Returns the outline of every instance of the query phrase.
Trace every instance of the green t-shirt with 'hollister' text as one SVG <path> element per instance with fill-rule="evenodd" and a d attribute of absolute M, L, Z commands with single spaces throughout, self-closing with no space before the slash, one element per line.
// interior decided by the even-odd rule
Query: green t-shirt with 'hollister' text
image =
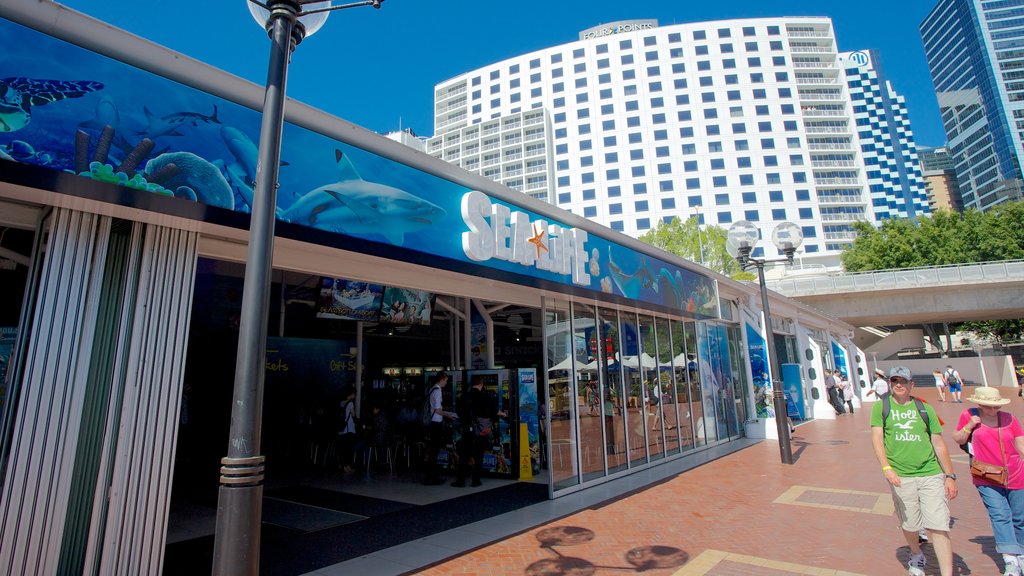
<path fill-rule="evenodd" d="M 884 445 L 888 461 L 898 476 L 913 477 L 930 476 L 943 473 L 938 462 L 925 423 L 918 412 L 916 403 L 912 399 L 906 404 L 900 405 L 890 396 L 891 406 L 884 430 Z M 937 416 L 931 406 L 924 404 L 929 417 L 929 426 L 932 434 L 941 434 L 941 425 Z M 882 410 L 884 402 L 880 401 L 873 406 L 871 420 L 871 427 L 882 427 Z"/>

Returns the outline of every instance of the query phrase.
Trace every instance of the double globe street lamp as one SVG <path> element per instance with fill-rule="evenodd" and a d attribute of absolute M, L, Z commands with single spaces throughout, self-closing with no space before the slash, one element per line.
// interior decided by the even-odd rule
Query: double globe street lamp
<path fill-rule="evenodd" d="M 212 573 L 216 576 L 258 574 L 264 473 L 264 457 L 260 452 L 264 372 L 276 205 L 288 66 L 291 54 L 297 45 L 322 27 L 331 11 L 362 6 L 380 7 L 382 0 L 368 0 L 333 6 L 332 0 L 268 0 L 264 3 L 247 0 L 250 12 L 272 40 L 263 108 L 241 309 L 227 456 L 221 459 L 220 480 Z"/>
<path fill-rule="evenodd" d="M 795 252 L 802 245 L 803 235 L 800 227 L 791 222 L 781 222 L 776 225 L 771 236 L 773 244 L 784 254 L 784 259 L 758 259 L 750 256 L 760 237 L 760 233 L 757 227 L 749 221 L 742 220 L 733 224 L 728 230 L 726 246 L 728 253 L 736 259 L 744 271 L 753 268 L 757 269 L 764 319 L 766 343 L 772 380 L 774 409 L 778 434 L 781 460 L 785 464 L 793 464 L 793 459 L 787 422 L 788 412 L 781 377 L 781 367 L 776 351 L 773 333 L 768 294 L 764 274 L 764 265 L 780 263 L 792 265 Z"/>

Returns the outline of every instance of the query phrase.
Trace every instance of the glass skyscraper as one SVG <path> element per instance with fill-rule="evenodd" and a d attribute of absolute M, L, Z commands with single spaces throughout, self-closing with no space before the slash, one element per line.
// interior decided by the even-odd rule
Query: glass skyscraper
<path fill-rule="evenodd" d="M 925 51 L 933 80 L 964 207 L 986 209 L 998 203 L 1021 198 L 1022 174 L 1021 160 L 1024 123 L 1024 0 L 940 0 L 920 26 Z"/>

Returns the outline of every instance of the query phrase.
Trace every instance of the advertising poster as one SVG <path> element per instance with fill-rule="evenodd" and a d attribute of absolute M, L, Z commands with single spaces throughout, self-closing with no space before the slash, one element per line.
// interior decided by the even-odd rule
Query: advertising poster
<path fill-rule="evenodd" d="M 0 415 L 2 415 L 7 405 L 8 377 L 8 373 L 12 354 L 17 333 L 17 327 L 0 327 Z"/>
<path fill-rule="evenodd" d="M 527 425 L 527 429 L 532 472 L 534 476 L 540 474 L 540 446 L 537 386 L 537 370 L 530 368 L 518 368 L 519 421 Z"/>
<path fill-rule="evenodd" d="M 401 288 L 387 287 L 384 291 L 380 316 L 380 321 L 386 323 L 412 325 L 429 325 L 432 317 L 434 295 L 428 292 Z"/>
<path fill-rule="evenodd" d="M 840 371 L 841 374 L 848 379 L 850 378 L 850 373 L 849 375 L 846 359 L 846 353 L 845 349 L 838 345 L 835 341 L 831 341 L 831 348 L 835 365 L 835 369 Z"/>
<path fill-rule="evenodd" d="M 0 18 L 0 34 L 6 47 L 0 59 L 3 76 L 0 105 L 0 160 L 41 168 L 22 172 L 31 186 L 146 209 L 234 225 L 240 220 L 229 212 L 250 213 L 253 200 L 261 116 L 260 111 Z M 585 230 L 580 230 L 471 188 L 287 121 L 283 128 L 276 212 L 281 234 L 351 247 L 380 256 L 440 266 L 458 263 L 461 271 L 534 287 L 554 283 L 679 310 L 696 319 L 719 318 L 717 282 L 709 276 L 671 264 Z M 318 130 L 340 135 L 348 126 L 327 124 Z M 71 174 L 93 184 L 79 187 Z M 196 203 L 211 209 L 197 212 Z"/>
<path fill-rule="evenodd" d="M 797 363 L 786 363 L 781 365 L 783 387 L 787 403 L 787 409 L 790 417 L 797 420 L 802 420 L 806 419 L 805 401 L 801 375 L 801 365 Z"/>
<path fill-rule="evenodd" d="M 769 366 L 765 340 L 758 331 L 756 327 L 745 321 L 748 349 L 748 353 L 753 384 L 753 391 L 756 414 L 757 418 L 770 418 L 775 416 L 773 393 L 773 388 L 769 374 Z"/>
<path fill-rule="evenodd" d="M 470 344 L 470 367 L 473 369 L 486 369 L 491 367 L 488 364 L 488 348 L 490 344 L 487 338 L 487 324 L 474 305 L 471 309 Z"/>
<path fill-rule="evenodd" d="M 323 277 L 317 301 L 316 317 L 321 318 L 347 320 L 368 321 L 373 322 L 378 320 L 383 296 L 384 288 L 379 285 L 343 279 Z"/>

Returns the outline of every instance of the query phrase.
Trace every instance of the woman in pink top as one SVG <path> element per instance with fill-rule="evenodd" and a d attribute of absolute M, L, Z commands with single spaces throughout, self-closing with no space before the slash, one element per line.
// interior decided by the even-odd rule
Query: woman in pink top
<path fill-rule="evenodd" d="M 993 530 L 997 551 L 1003 555 L 1005 565 L 1004 576 L 1022 576 L 1021 567 L 1024 563 L 1024 459 L 1024 432 L 1019 422 L 1012 414 L 1001 412 L 1000 407 L 1008 404 L 1011 400 L 1002 398 L 997 387 L 978 387 L 969 401 L 979 407 L 966 410 L 961 414 L 953 440 L 962 445 L 970 441 L 974 458 L 986 463 L 1008 467 L 1008 485 L 1003 486 L 985 479 L 972 477 L 988 513 Z"/>

